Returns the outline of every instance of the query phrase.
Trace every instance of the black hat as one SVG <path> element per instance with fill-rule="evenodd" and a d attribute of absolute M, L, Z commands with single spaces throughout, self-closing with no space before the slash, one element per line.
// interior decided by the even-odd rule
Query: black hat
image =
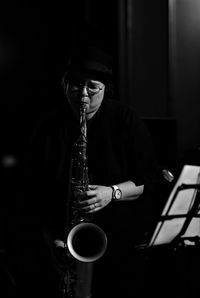
<path fill-rule="evenodd" d="M 84 46 L 76 48 L 72 51 L 70 57 L 69 62 L 67 67 L 68 77 L 75 75 L 78 73 L 83 73 L 87 75 L 91 75 L 97 79 L 98 79 L 104 82 L 108 82 L 112 81 L 113 77 L 113 63 L 112 56 L 108 53 L 101 49 L 93 46 Z"/>

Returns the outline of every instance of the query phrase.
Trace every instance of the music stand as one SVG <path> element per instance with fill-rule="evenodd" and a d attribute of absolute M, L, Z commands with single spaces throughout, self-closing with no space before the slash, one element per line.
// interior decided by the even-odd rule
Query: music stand
<path fill-rule="evenodd" d="M 147 248 L 153 247 L 161 245 L 168 244 L 175 246 L 183 241 L 188 244 L 195 244 L 199 243 L 200 235 L 200 199 L 199 195 L 200 185 L 200 166 L 190 165 L 184 165 L 182 169 L 181 173 L 169 197 L 158 222 L 152 237 L 147 245 Z"/>

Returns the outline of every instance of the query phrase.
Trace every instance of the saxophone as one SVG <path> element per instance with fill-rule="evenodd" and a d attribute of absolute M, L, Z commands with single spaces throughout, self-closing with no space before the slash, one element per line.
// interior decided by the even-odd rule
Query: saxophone
<path fill-rule="evenodd" d="M 64 236 L 64 246 L 66 257 L 66 266 L 63 278 L 62 286 L 63 298 L 91 298 L 91 287 L 93 268 L 93 263 L 101 257 L 103 256 L 107 246 L 107 239 L 103 230 L 98 226 L 92 222 L 92 215 L 87 215 L 83 213 L 75 207 L 78 199 L 72 194 L 76 191 L 83 192 L 89 190 L 88 166 L 87 163 L 87 134 L 86 111 L 86 107 L 84 103 L 80 109 L 80 123 L 81 133 L 76 143 L 75 141 L 71 163 L 70 176 L 70 190 L 67 208 L 65 231 Z"/>

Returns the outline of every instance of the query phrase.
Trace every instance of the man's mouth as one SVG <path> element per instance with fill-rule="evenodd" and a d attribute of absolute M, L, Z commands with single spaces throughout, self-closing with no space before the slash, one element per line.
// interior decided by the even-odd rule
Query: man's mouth
<path fill-rule="evenodd" d="M 80 101 L 82 105 L 83 104 L 89 104 L 89 102 L 90 102 L 88 97 L 82 97 Z"/>

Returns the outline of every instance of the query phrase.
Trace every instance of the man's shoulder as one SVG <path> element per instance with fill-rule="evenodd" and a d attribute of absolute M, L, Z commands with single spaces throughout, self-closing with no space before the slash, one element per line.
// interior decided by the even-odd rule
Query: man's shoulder
<path fill-rule="evenodd" d="M 113 116 L 123 120 L 136 119 L 140 118 L 138 114 L 133 107 L 119 100 L 111 99 L 106 99 L 104 103 L 104 111 L 106 111 L 110 116 L 113 115 Z"/>
<path fill-rule="evenodd" d="M 68 113 L 67 110 L 66 105 L 61 105 L 53 109 L 44 116 L 40 121 L 41 125 L 43 122 L 43 124 L 47 123 L 48 125 L 55 122 L 58 123 L 63 121 L 63 119 L 66 119 Z"/>
<path fill-rule="evenodd" d="M 66 119 L 68 118 L 68 114 L 65 104 L 54 109 L 47 113 L 40 119 L 38 121 L 35 128 L 35 132 L 45 133 L 56 130 L 60 128 L 65 126 Z"/>

